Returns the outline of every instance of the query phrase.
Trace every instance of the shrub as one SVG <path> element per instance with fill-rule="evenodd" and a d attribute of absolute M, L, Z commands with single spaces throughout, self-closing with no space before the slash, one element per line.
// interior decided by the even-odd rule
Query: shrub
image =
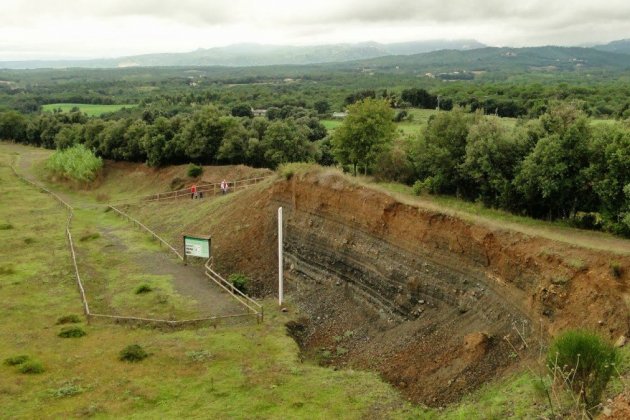
<path fill-rule="evenodd" d="M 610 267 L 612 275 L 616 278 L 621 278 L 621 277 L 623 273 L 623 269 L 620 263 L 618 262 L 610 262 Z"/>
<path fill-rule="evenodd" d="M 190 164 L 188 167 L 187 173 L 188 177 L 193 178 L 199 177 L 203 172 L 203 167 L 194 164 Z"/>
<path fill-rule="evenodd" d="M 151 292 L 153 289 L 147 284 L 142 284 L 135 289 L 135 294 L 142 294 Z"/>
<path fill-rule="evenodd" d="M 58 325 L 74 323 L 80 323 L 81 319 L 78 315 L 74 314 L 68 314 L 70 315 L 66 315 L 59 318 L 58 319 L 56 323 Z"/>
<path fill-rule="evenodd" d="M 249 280 L 245 275 L 237 273 L 232 273 L 228 278 L 228 279 L 233 286 L 237 289 L 244 293 L 246 293 L 247 287 Z"/>
<path fill-rule="evenodd" d="M 8 230 L 13 229 L 13 225 L 10 223 L 0 223 L 0 230 Z"/>
<path fill-rule="evenodd" d="M 89 182 L 95 180 L 103 165 L 102 159 L 98 157 L 91 151 L 81 144 L 62 150 L 57 150 L 48 160 L 46 164 L 46 168 L 56 175 L 80 182 Z"/>
<path fill-rule="evenodd" d="M 4 364 L 8 366 L 15 366 L 20 365 L 28 361 L 31 358 L 27 355 L 20 355 L 16 356 L 10 357 L 4 360 Z"/>
<path fill-rule="evenodd" d="M 583 399 L 587 409 L 594 407 L 599 403 L 602 394 L 614 370 L 614 365 L 618 359 L 617 351 L 612 345 L 594 333 L 578 330 L 565 332 L 554 340 L 547 354 L 547 364 L 553 371 L 559 371 L 573 392 Z"/>
<path fill-rule="evenodd" d="M 30 360 L 25 362 L 20 365 L 19 371 L 24 374 L 39 374 L 44 372 L 44 368 L 41 362 L 33 360 Z"/>
<path fill-rule="evenodd" d="M 422 194 L 425 191 L 426 187 L 425 183 L 422 181 L 417 180 L 413 185 L 412 188 L 414 195 L 418 196 Z"/>
<path fill-rule="evenodd" d="M 64 327 L 58 334 L 59 337 L 64 338 L 77 338 L 82 337 L 86 335 L 86 333 L 81 327 L 75 326 L 71 326 L 69 327 Z"/>
<path fill-rule="evenodd" d="M 119 358 L 121 361 L 134 362 L 138 362 L 148 357 L 148 353 L 138 344 L 134 344 L 126 347 L 120 352 Z"/>

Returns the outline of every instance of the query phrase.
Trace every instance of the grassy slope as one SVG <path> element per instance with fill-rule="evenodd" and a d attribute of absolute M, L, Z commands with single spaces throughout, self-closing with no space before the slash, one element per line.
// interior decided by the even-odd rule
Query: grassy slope
<path fill-rule="evenodd" d="M 53 104 L 48 104 L 43 106 L 43 111 L 51 112 L 60 109 L 64 112 L 69 112 L 72 108 L 77 107 L 84 113 L 90 116 L 100 116 L 107 113 L 115 112 L 123 108 L 132 108 L 138 106 L 131 104 L 116 104 L 112 105 L 90 104 L 62 103 L 55 103 Z"/>
<path fill-rule="evenodd" d="M 332 370 L 300 363 L 297 357 L 297 345 L 285 334 L 284 325 L 288 315 L 272 310 L 275 306 L 269 302 L 266 323 L 165 333 L 149 329 L 128 328 L 105 323 L 82 325 L 89 335 L 78 339 L 63 339 L 56 336 L 60 328 L 54 320 L 69 313 L 81 314 L 81 307 L 70 264 L 63 231 L 65 214 L 50 197 L 24 186 L 6 168 L 0 166 L 0 193 L 9 205 L 0 206 L 0 220 L 14 228 L 0 231 L 0 251 L 3 256 L 0 287 L 3 322 L 0 326 L 0 359 L 25 353 L 41 361 L 47 371 L 40 375 L 22 375 L 13 367 L 0 365 L 0 417 L 60 417 L 99 414 L 105 417 L 125 415 L 138 418 L 172 416 L 204 417 L 211 413 L 216 417 L 315 418 L 359 418 L 374 412 L 388 414 L 403 404 L 395 391 L 371 373 Z M 116 360 L 119 350 L 131 343 L 141 343 L 152 355 L 143 362 L 131 365 Z M 207 360 L 199 362 L 190 357 L 190 351 L 207 351 Z M 64 397 L 58 395 L 62 390 L 71 388 L 78 394 Z M 24 238 L 32 238 L 34 242 L 25 245 Z M 108 263 L 103 260 L 102 269 L 107 269 Z"/>
<path fill-rule="evenodd" d="M 203 416 L 210 412 L 222 417 L 341 417 L 348 418 L 366 416 L 405 418 L 504 418 L 509 415 L 534 417 L 545 410 L 544 399 L 536 390 L 529 373 L 520 373 L 484 387 L 461 403 L 440 412 L 428 411 L 402 403 L 396 393 L 372 374 L 348 371 L 337 372 L 298 362 L 296 344 L 285 335 L 283 324 L 288 320 L 287 315 L 270 310 L 276 306 L 267 301 L 267 320 L 263 326 L 251 325 L 166 333 L 103 324 L 87 327 L 88 336 L 77 340 L 65 340 L 55 337 L 58 327 L 53 325 L 56 317 L 70 313 L 80 313 L 80 306 L 67 259 L 60 222 L 63 214 L 59 208 L 38 193 L 23 197 L 23 186 L 12 181 L 9 173 L 0 168 L 0 193 L 12 205 L 0 207 L 0 223 L 10 222 L 26 236 L 41 238 L 43 242 L 30 245 L 42 257 L 46 256 L 46 264 L 39 264 L 21 249 L 20 239 L 7 240 L 6 231 L 0 231 L 0 252 L 11 259 L 15 274 L 0 275 L 3 313 L 10 307 L 4 326 L 0 326 L 0 358 L 27 353 L 43 361 L 49 371 L 38 377 L 19 375 L 11 368 L 0 365 L 0 376 L 9 380 L 0 381 L 0 405 L 14 415 L 34 415 L 45 405 L 50 416 L 100 412 L 106 416 L 123 415 L 138 417 L 177 415 Z M 134 341 L 145 345 L 153 355 L 143 363 L 130 366 L 116 360 L 118 350 Z M 179 206 L 152 206 L 147 212 L 158 212 L 165 229 L 175 237 L 178 233 L 176 228 L 166 229 L 181 214 Z M 186 201 L 190 214 L 201 215 L 235 196 L 231 195 L 210 203 Z M 81 394 L 63 399 L 52 395 L 68 381 L 73 381 L 84 389 Z M 194 362 L 185 353 L 204 349 L 212 355 L 208 362 Z M 8 160 L 2 151 L 15 150 L 26 153 L 36 149 L 7 147 L 0 144 L 0 162 Z M 28 227 L 28 211 L 37 211 L 38 226 Z M 496 214 L 486 214 L 479 216 L 488 221 L 502 220 Z M 629 351 L 625 348 L 624 371 L 628 371 Z M 28 281 L 30 287 L 26 293 L 19 281 Z M 619 391 L 621 384 L 617 380 L 610 389 Z M 386 186 L 405 194 L 404 187 Z M 465 209 L 474 218 L 476 209 Z M 42 301 L 38 306 L 32 297 L 36 296 Z"/>

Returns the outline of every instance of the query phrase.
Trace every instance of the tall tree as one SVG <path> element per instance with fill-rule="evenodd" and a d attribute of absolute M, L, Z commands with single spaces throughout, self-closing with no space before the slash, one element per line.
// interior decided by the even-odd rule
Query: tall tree
<path fill-rule="evenodd" d="M 373 163 L 377 155 L 393 141 L 396 130 L 393 120 L 394 112 L 386 101 L 368 98 L 347 107 L 348 114 L 341 125 L 334 133 L 333 142 L 336 158 L 343 164 L 351 164 L 355 177 L 357 172 L 357 166 L 362 163 L 366 174 L 369 166 Z"/>

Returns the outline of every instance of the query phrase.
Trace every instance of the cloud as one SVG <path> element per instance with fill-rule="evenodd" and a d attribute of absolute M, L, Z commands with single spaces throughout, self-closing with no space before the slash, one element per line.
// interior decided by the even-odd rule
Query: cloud
<path fill-rule="evenodd" d="M 626 0 L 572 0 L 569 6 L 566 0 L 321 0 L 307 2 L 294 0 L 2 0 L 0 38 L 12 40 L 12 48 L 0 47 L 0 60 L 6 51 L 28 50 L 57 50 L 64 54 L 108 55 L 163 51 L 185 51 L 190 49 L 244 42 L 287 44 L 341 43 L 373 40 L 387 42 L 442 38 L 474 38 L 491 45 L 578 44 L 588 42 L 599 42 L 629 37 L 630 2 Z"/>

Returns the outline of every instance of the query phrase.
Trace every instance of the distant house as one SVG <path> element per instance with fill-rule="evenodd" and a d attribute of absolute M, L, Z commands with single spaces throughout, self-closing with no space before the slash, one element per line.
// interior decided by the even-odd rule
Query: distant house
<path fill-rule="evenodd" d="M 267 110 L 265 109 L 252 109 L 252 113 L 254 117 L 261 117 L 266 116 L 267 112 Z"/>
<path fill-rule="evenodd" d="M 341 119 L 345 118 L 348 114 L 347 112 L 333 112 L 332 117 L 334 118 Z"/>

